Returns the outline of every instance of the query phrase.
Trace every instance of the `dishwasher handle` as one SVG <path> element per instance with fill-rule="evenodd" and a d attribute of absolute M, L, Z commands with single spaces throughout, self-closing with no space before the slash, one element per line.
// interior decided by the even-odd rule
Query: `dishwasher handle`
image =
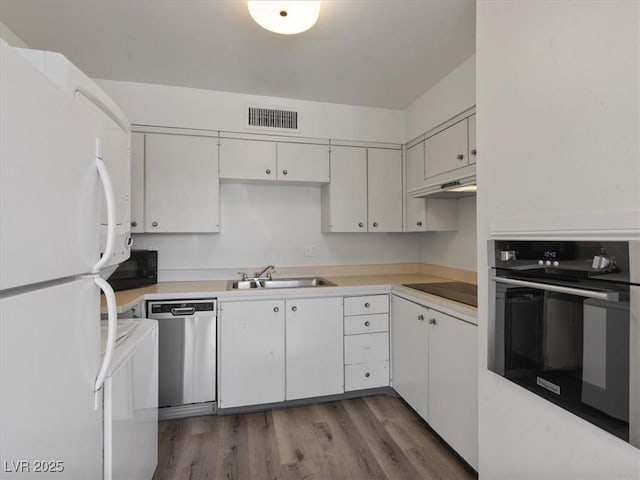
<path fill-rule="evenodd" d="M 174 316 L 179 316 L 192 315 L 196 312 L 196 308 L 194 307 L 176 307 L 171 309 L 171 314 Z"/>

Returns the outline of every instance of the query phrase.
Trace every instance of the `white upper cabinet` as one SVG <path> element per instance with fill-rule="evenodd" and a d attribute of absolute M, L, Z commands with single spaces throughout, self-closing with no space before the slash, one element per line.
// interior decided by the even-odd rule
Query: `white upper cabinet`
<path fill-rule="evenodd" d="M 220 179 L 268 180 L 276 178 L 276 160 L 277 144 L 273 142 L 222 138 L 220 141 Z"/>
<path fill-rule="evenodd" d="M 145 133 L 133 132 L 131 140 L 131 233 L 140 233 L 144 232 L 144 165 L 145 160 L 144 153 Z"/>
<path fill-rule="evenodd" d="M 220 138 L 220 178 L 224 180 L 273 181 L 308 183 L 325 183 L 329 181 L 329 149 L 328 145 L 266 141 L 248 139 Z"/>
<path fill-rule="evenodd" d="M 468 132 L 469 160 L 469 164 L 476 164 L 476 156 L 477 152 L 476 147 L 476 114 L 474 114 L 468 118 Z"/>
<path fill-rule="evenodd" d="M 466 118 L 427 139 L 425 143 L 425 178 L 427 179 L 468 165 L 468 122 Z"/>
<path fill-rule="evenodd" d="M 406 150 L 405 185 L 406 185 L 405 196 L 406 205 L 405 212 L 405 231 L 410 232 L 441 231 L 454 231 L 458 229 L 458 204 L 456 199 L 432 198 L 414 198 L 408 195 L 408 191 L 422 185 L 424 181 L 424 158 L 425 142 L 420 142 Z"/>
<path fill-rule="evenodd" d="M 322 196 L 322 226 L 324 232 L 367 232 L 367 148 L 332 146 L 330 164 L 331 172 L 331 182 L 323 187 Z"/>
<path fill-rule="evenodd" d="M 319 182 L 326 183 L 330 181 L 329 145 L 320 145 L 293 143 L 277 143 L 277 180 L 296 182 Z"/>
<path fill-rule="evenodd" d="M 323 187 L 322 196 L 322 232 L 402 232 L 402 159 L 400 150 L 341 146 L 331 146 L 331 182 Z"/>
<path fill-rule="evenodd" d="M 368 148 L 368 226 L 369 232 L 402 232 L 402 158 L 400 150 L 375 149 Z"/>
<path fill-rule="evenodd" d="M 219 216 L 218 148 L 216 139 L 211 137 L 157 134 L 146 134 L 145 147 L 145 177 L 146 181 L 145 198 L 145 231 L 150 232 L 196 232 L 207 233 L 220 231 Z"/>

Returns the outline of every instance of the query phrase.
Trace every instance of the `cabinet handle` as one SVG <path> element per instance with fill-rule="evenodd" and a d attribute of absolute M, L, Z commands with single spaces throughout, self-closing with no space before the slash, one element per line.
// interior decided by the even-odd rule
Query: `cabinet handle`
<path fill-rule="evenodd" d="M 288 173 L 288 171 L 287 170 L 283 170 L 283 175 L 287 175 Z"/>
<path fill-rule="evenodd" d="M 272 174 L 271 173 L 271 170 L 270 169 L 266 169 L 265 173 L 268 175 Z"/>
<path fill-rule="evenodd" d="M 369 304 L 368 302 L 364 304 L 365 309 L 366 308 L 369 308 L 370 306 L 370 302 Z"/>
<path fill-rule="evenodd" d="M 370 322 L 369 321 L 365 321 L 364 325 L 367 327 L 371 326 L 370 325 Z"/>
<path fill-rule="evenodd" d="M 462 160 L 464 159 L 464 155 L 462 154 L 458 154 L 457 157 L 458 160 Z"/>
<path fill-rule="evenodd" d="M 370 377 L 370 373 L 368 372 L 366 372 L 365 375 L 366 378 L 369 378 Z"/>
<path fill-rule="evenodd" d="M 358 225 L 361 229 L 364 225 L 362 222 L 359 222 Z"/>
<path fill-rule="evenodd" d="M 476 151 L 477 153 L 476 149 L 473 149 L 470 151 L 471 155 L 476 156 Z"/>
<path fill-rule="evenodd" d="M 137 227 L 137 221 L 132 221 L 131 224 L 132 227 Z"/>
<path fill-rule="evenodd" d="M 378 227 L 378 223 L 377 222 L 373 222 L 373 227 Z"/>
<path fill-rule="evenodd" d="M 424 321 L 424 315 L 422 314 L 420 314 L 417 316 L 418 320 L 423 321 Z"/>
<path fill-rule="evenodd" d="M 294 312 L 298 311 L 297 310 L 297 307 L 296 306 L 292 306 L 291 310 Z"/>
<path fill-rule="evenodd" d="M 423 224 L 423 222 L 422 221 L 418 221 L 417 224 L 417 226 L 422 226 Z"/>
<path fill-rule="evenodd" d="M 278 308 L 277 306 L 273 308 L 273 311 L 276 313 L 280 312 L 279 311 L 279 306 Z"/>
<path fill-rule="evenodd" d="M 156 227 L 158 226 L 158 222 L 157 221 L 153 221 L 152 223 L 152 227 Z"/>
<path fill-rule="evenodd" d="M 431 318 L 430 320 L 429 318 L 429 324 L 434 325 L 438 324 L 437 323 L 435 318 Z"/>

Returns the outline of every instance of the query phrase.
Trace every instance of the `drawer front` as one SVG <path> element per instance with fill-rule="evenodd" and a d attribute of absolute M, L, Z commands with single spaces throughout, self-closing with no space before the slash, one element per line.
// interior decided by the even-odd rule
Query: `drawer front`
<path fill-rule="evenodd" d="M 386 332 L 389 330 L 389 315 L 385 313 L 383 314 L 365 315 L 349 316 L 344 318 L 344 331 L 345 335 L 363 334 L 367 333 Z"/>
<path fill-rule="evenodd" d="M 389 361 L 375 362 L 345 366 L 345 391 L 359 390 L 364 389 L 389 386 Z"/>
<path fill-rule="evenodd" d="M 389 299 L 388 295 L 369 295 L 371 296 L 348 297 L 344 299 L 344 316 L 369 314 L 389 313 Z"/>
<path fill-rule="evenodd" d="M 352 335 L 344 337 L 345 347 L 345 365 L 389 360 L 389 337 L 388 333 L 374 333 L 372 334 Z"/>

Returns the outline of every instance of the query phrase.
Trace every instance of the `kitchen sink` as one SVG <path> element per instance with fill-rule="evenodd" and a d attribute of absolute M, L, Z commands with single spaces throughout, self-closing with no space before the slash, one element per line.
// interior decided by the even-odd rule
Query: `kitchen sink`
<path fill-rule="evenodd" d="M 268 289 L 289 288 L 324 287 L 322 286 L 334 286 L 336 285 L 321 277 L 307 277 L 303 278 L 281 278 L 273 279 L 253 280 L 249 279 L 245 280 L 230 280 L 227 285 L 227 290 L 237 290 L 264 288 Z"/>

